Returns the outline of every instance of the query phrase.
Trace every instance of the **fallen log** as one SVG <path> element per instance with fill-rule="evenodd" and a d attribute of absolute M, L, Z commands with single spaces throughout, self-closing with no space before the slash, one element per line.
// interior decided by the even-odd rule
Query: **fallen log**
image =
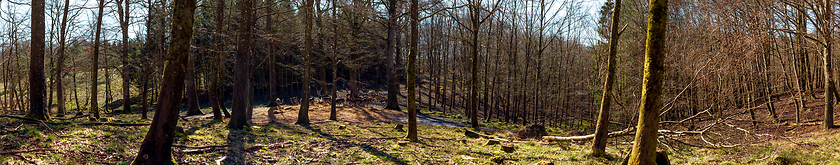
<path fill-rule="evenodd" d="M 565 137 L 557 136 L 542 136 L 542 138 L 547 140 L 550 141 L 577 141 L 593 139 L 595 135 L 596 134 L 588 134 L 590 135 L 576 136 Z M 611 137 L 616 137 L 629 135 L 633 135 L 635 132 L 635 127 L 629 127 L 621 131 L 612 132 L 608 133 L 608 137 L 613 138 Z"/>
<path fill-rule="evenodd" d="M 590 135 L 576 136 L 565 137 L 557 136 L 544 136 L 541 138 L 551 141 L 575 141 L 588 140 L 594 138 L 594 134 L 588 134 Z M 614 132 L 610 132 L 608 135 L 609 138 L 624 136 L 635 135 L 635 127 L 629 127 L 623 130 Z M 701 134 L 701 131 L 682 131 L 662 130 L 658 130 L 658 134 L 662 134 L 685 135 L 690 135 Z"/>

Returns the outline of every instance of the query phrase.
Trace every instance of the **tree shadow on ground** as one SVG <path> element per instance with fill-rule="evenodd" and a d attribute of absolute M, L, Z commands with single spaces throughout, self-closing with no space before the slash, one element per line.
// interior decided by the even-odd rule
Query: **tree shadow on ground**
<path fill-rule="evenodd" d="M 210 120 L 212 121 L 202 124 L 201 125 L 201 126 L 196 127 L 192 127 L 187 130 L 185 130 L 185 132 L 187 135 L 191 135 L 195 133 L 198 130 L 204 128 L 210 128 L 217 123 L 223 122 L 220 120 Z"/>
<path fill-rule="evenodd" d="M 230 130 L 227 138 L 228 146 L 226 151 L 228 159 L 225 159 L 225 164 L 246 164 L 247 162 L 245 155 L 245 148 L 244 144 L 247 142 L 254 142 L 255 135 L 251 133 L 250 126 L 241 130 Z"/>
<path fill-rule="evenodd" d="M 362 150 L 378 157 L 383 157 L 387 158 L 387 160 L 395 164 L 403 165 L 407 165 L 408 164 L 404 161 L 392 155 L 382 151 L 368 144 L 362 143 L 349 143 L 351 144 L 360 147 Z M 322 132 L 321 129 L 314 128 L 309 125 L 300 125 L 303 127 L 328 139 L 334 142 L 343 143 L 347 142 L 345 140 L 337 138 L 333 135 Z"/>

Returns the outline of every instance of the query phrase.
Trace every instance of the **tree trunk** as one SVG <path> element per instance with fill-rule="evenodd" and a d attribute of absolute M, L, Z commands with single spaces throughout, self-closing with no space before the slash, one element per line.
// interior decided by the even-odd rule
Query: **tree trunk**
<path fill-rule="evenodd" d="M 223 43 L 224 37 L 222 37 L 224 21 L 224 11 L 225 5 L 224 0 L 217 0 L 216 12 L 216 16 L 215 20 L 216 22 L 215 28 L 216 34 L 213 35 L 213 37 L 216 42 L 215 51 L 216 49 L 215 55 L 213 63 L 211 67 L 211 75 L 209 95 L 209 101 L 213 110 L 214 116 L 214 120 L 223 120 L 223 115 L 222 110 L 224 107 L 222 100 L 221 102 L 220 89 L 219 84 L 222 78 L 220 68 L 223 68 L 223 64 L 222 57 L 225 55 L 223 47 Z M 226 109 L 224 112 L 227 113 Z"/>
<path fill-rule="evenodd" d="M 419 9 L 418 4 L 418 0 L 411 0 L 410 9 L 410 18 L 411 16 L 410 25 L 411 32 L 410 39 L 410 51 L 408 57 L 407 80 L 407 84 L 406 86 L 408 95 L 407 99 L 408 117 L 408 130 L 406 138 L 414 141 L 418 141 L 417 124 L 417 115 L 415 95 L 415 69 L 416 56 L 418 48 L 418 21 L 418 11 Z"/>
<path fill-rule="evenodd" d="M 666 33 L 666 28 L 668 15 L 667 10 L 668 0 L 650 0 L 649 19 L 647 31 L 647 38 L 644 69 L 645 68 L 640 109 L 640 115 L 634 144 L 631 153 L 629 161 L 629 165 L 643 165 L 655 164 L 657 140 L 658 136 L 659 120 L 659 111 L 662 106 L 662 96 L 665 66 L 664 68 Z"/>
<path fill-rule="evenodd" d="M 117 6 L 120 19 L 120 25 L 122 33 L 122 56 L 121 60 L 122 64 L 122 84 L 123 106 L 123 112 L 128 113 L 132 111 L 130 107 L 131 104 L 130 99 L 130 92 L 129 79 L 130 67 L 128 62 L 129 58 L 128 26 L 130 18 L 130 9 L 129 0 L 120 0 L 126 3 L 124 8 L 119 2 L 116 6 Z"/>
<path fill-rule="evenodd" d="M 44 0 L 33 0 L 31 7 L 32 16 L 30 20 L 31 26 L 31 43 L 30 48 L 31 56 L 29 68 L 30 71 L 29 76 L 29 85 L 30 91 L 29 98 L 30 102 L 29 113 L 25 116 L 41 120 L 46 120 L 50 119 L 46 103 L 46 86 L 44 69 L 45 25 L 45 4 Z"/>
<path fill-rule="evenodd" d="M 824 128 L 829 129 L 834 127 L 834 120 L 833 122 L 834 115 L 833 108 L 835 99 L 834 101 L 833 91 L 835 90 L 835 86 L 832 72 L 833 70 L 831 63 L 832 47 L 833 41 L 832 36 L 834 27 L 831 26 L 833 21 L 832 16 L 834 12 L 830 0 L 822 0 L 823 10 L 824 15 L 823 20 L 823 34 L 825 41 L 823 54 L 824 52 L 824 66 L 823 66 L 825 82 L 824 101 L 825 101 L 824 105 L 825 109 L 824 116 Z"/>
<path fill-rule="evenodd" d="M 57 117 L 64 117 L 66 112 L 66 97 L 64 93 L 64 85 L 63 80 L 64 62 L 66 57 L 65 53 L 66 45 L 67 18 L 69 13 L 69 6 L 70 2 L 69 0 L 65 0 L 61 25 L 60 30 L 59 48 L 58 52 L 59 54 L 55 75 L 56 91 L 58 108 Z"/>
<path fill-rule="evenodd" d="M 98 106 L 98 83 L 97 79 L 98 75 L 98 67 L 100 42 L 101 28 L 102 23 L 103 11 L 105 4 L 105 0 L 100 0 L 98 5 L 99 10 L 97 19 L 94 46 L 92 58 L 91 70 L 90 74 L 91 78 L 91 88 L 89 96 L 90 96 L 90 104 L 91 120 L 99 119 L 100 117 Z"/>
<path fill-rule="evenodd" d="M 314 13 L 313 8 L 313 0 L 306 0 L 303 8 L 305 13 L 305 20 L 304 38 L 305 42 L 303 54 L 304 58 L 304 64 L 302 84 L 300 106 L 297 120 L 294 124 L 307 125 L 310 123 L 308 109 L 309 111 L 309 102 L 308 100 L 310 96 L 310 78 L 311 74 L 310 67 L 312 47 L 312 22 Z"/>
<path fill-rule="evenodd" d="M 478 36 L 480 28 L 479 17 L 480 19 L 478 6 L 480 5 L 480 1 L 476 0 L 472 0 L 473 2 L 470 8 L 470 15 L 472 24 L 471 31 L 471 48 L 470 52 L 471 56 L 471 63 L 470 94 L 468 104 L 468 111 L 470 118 L 471 127 L 476 130 L 479 129 L 479 125 L 477 117 L 477 102 L 478 98 L 477 85 L 477 76 L 478 70 L 477 66 L 478 60 Z"/>
<path fill-rule="evenodd" d="M 242 0 L 240 4 L 241 20 L 239 35 L 237 43 L 236 57 L 235 70 L 234 68 L 235 75 L 233 97 L 232 116 L 229 122 L 228 127 L 235 130 L 243 129 L 248 123 L 248 113 L 247 115 L 248 108 L 249 80 L 250 82 L 249 73 L 249 68 L 251 57 L 250 50 L 252 26 L 253 26 L 252 13 L 252 0 Z"/>
<path fill-rule="evenodd" d="M 275 68 L 276 64 L 275 62 L 274 45 L 273 38 L 269 38 L 267 42 L 268 54 L 267 52 L 269 81 L 267 85 L 269 86 L 269 100 L 273 100 L 277 98 L 275 94 L 276 90 L 275 86 L 276 82 Z M 267 9 L 269 14 L 266 21 L 266 28 L 268 32 L 272 33 L 276 32 L 273 27 L 274 22 L 273 21 L 272 14 L 274 6 L 274 0 L 269 0 L 268 3 L 269 7 Z M 269 106 L 277 106 L 279 105 L 274 105 L 276 101 L 270 101 Z"/>
<path fill-rule="evenodd" d="M 608 53 L 609 55 L 607 63 L 608 72 L 605 84 L 603 90 L 602 99 L 600 105 L 600 111 L 596 127 L 596 130 L 592 146 L 592 153 L 596 156 L 604 156 L 607 142 L 607 133 L 609 132 L 610 116 L 610 108 L 612 100 L 612 90 L 615 79 L 617 46 L 619 37 L 618 30 L 618 25 L 620 20 L 621 4 L 621 0 L 615 0 L 613 14 L 611 19 L 609 48 Z"/>
<path fill-rule="evenodd" d="M 151 62 L 153 57 L 151 52 L 155 49 L 153 47 L 155 43 L 152 43 L 152 28 L 153 28 L 152 24 L 152 20 L 153 13 L 152 0 L 148 0 L 147 3 L 150 4 L 147 11 L 148 17 L 146 24 L 146 36 L 145 51 L 142 53 L 144 54 L 142 80 L 141 105 L 141 119 L 148 119 L 147 115 L 149 108 L 148 99 L 149 101 L 149 78 L 151 70 Z"/>
<path fill-rule="evenodd" d="M 333 4 L 332 12 L 334 18 L 333 27 L 333 32 L 332 65 L 332 86 L 331 97 L 332 101 L 330 101 L 330 120 L 337 120 L 336 101 L 338 99 L 337 90 L 338 87 L 337 82 L 337 73 L 338 61 L 337 56 L 339 48 L 338 47 L 338 42 L 340 34 L 339 35 L 338 25 L 336 4 L 336 0 L 332 0 L 332 6 Z"/>
<path fill-rule="evenodd" d="M 800 124 L 800 113 L 806 108 L 804 100 L 805 93 L 804 92 L 808 85 L 805 79 L 806 66 L 805 61 L 807 53 L 807 50 L 805 50 L 805 42 L 803 34 L 796 34 L 797 48 L 793 50 L 797 51 L 793 54 L 795 62 L 793 62 L 797 85 L 798 93 L 798 99 L 799 107 L 796 111 L 796 124 Z M 803 33 L 807 33 L 806 25 L 805 21 L 806 14 L 805 10 L 801 7 L 795 7 L 796 12 L 796 25 L 797 32 Z"/>
<path fill-rule="evenodd" d="M 200 115 L 204 114 L 200 110 L 198 103 L 197 95 L 196 91 L 195 78 L 194 60 L 193 55 L 188 56 L 187 68 L 186 66 L 185 84 L 187 96 L 187 103 L 188 107 L 187 116 Z"/>
<path fill-rule="evenodd" d="M 175 136 L 175 127 L 178 121 L 178 114 L 183 91 L 184 92 L 185 66 L 188 61 L 190 49 L 190 42 L 193 32 L 192 28 L 181 28 L 184 27 L 193 27 L 193 17 L 196 6 L 195 0 L 174 0 L 173 13 L 171 38 L 167 54 L 166 71 L 163 76 L 164 82 L 161 83 L 161 90 L 156 107 L 156 112 L 153 120 L 143 142 L 140 147 L 138 154 L 134 159 L 132 164 L 175 164 L 171 151 L 173 140 Z"/>
<path fill-rule="evenodd" d="M 396 0 L 389 0 L 389 5 L 388 12 L 389 16 L 388 23 L 388 30 L 386 52 L 386 68 L 387 86 L 388 90 L 387 95 L 387 101 L 385 109 L 400 110 L 399 103 L 398 104 L 399 85 L 397 82 L 397 78 L 395 74 L 396 71 L 394 67 L 395 45 L 396 30 L 397 26 L 396 24 L 397 18 L 396 9 L 398 1 Z"/>

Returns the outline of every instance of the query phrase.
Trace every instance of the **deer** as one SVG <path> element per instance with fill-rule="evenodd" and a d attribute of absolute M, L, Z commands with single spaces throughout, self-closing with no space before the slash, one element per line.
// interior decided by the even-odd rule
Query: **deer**
<path fill-rule="evenodd" d="M 298 98 L 296 97 L 292 97 L 288 99 L 290 99 L 290 104 L 292 105 L 296 105 L 300 104 L 298 102 Z"/>

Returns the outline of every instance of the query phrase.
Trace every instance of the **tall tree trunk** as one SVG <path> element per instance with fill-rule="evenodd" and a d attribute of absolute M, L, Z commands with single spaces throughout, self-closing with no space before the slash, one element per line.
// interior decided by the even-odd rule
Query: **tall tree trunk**
<path fill-rule="evenodd" d="M 824 61 L 824 66 L 823 66 L 825 82 L 824 101 L 825 101 L 824 105 L 825 109 L 824 116 L 824 128 L 829 129 L 834 127 L 834 120 L 833 122 L 834 115 L 833 108 L 835 99 L 834 101 L 833 91 L 835 91 L 835 87 L 832 70 L 833 72 L 833 69 L 831 64 L 832 60 L 831 56 L 832 54 L 832 49 L 833 39 L 832 37 L 834 26 L 832 26 L 834 21 L 832 17 L 833 13 L 832 2 L 828 0 L 822 0 L 824 18 L 823 16 L 822 22 L 824 32 L 822 33 L 825 41 L 824 45 Z"/>
<path fill-rule="evenodd" d="M 417 115 L 415 95 L 415 69 L 416 56 L 418 48 L 418 21 L 418 11 L 419 9 L 418 4 L 418 0 L 411 0 L 410 9 L 410 18 L 411 16 L 410 25 L 411 32 L 410 39 L 410 51 L 408 56 L 407 81 L 407 85 L 406 85 L 408 96 L 407 100 L 408 116 L 408 130 L 406 138 L 414 141 L 418 141 L 417 124 Z"/>
<path fill-rule="evenodd" d="M 647 38 L 644 69 L 645 69 L 644 78 L 642 88 L 642 97 L 640 108 L 640 115 L 635 138 L 629 161 L 629 165 L 648 165 L 655 164 L 656 151 L 659 123 L 659 111 L 662 106 L 662 96 L 665 66 L 664 68 L 666 33 L 666 28 L 668 16 L 668 0 L 651 0 L 649 6 L 649 19 L 647 31 Z"/>
<path fill-rule="evenodd" d="M 195 60 L 193 55 L 188 56 L 188 63 L 186 68 L 185 83 L 186 90 L 187 96 L 187 103 L 188 107 L 187 116 L 200 115 L 204 114 L 200 110 L 198 103 L 197 95 L 196 91 L 195 78 L 194 60 Z"/>
<path fill-rule="evenodd" d="M 479 15 L 480 13 L 479 8 L 480 4 L 480 0 L 472 0 L 470 8 L 470 15 L 472 24 L 471 31 L 471 48 L 470 52 L 471 56 L 471 61 L 470 96 L 469 101 L 468 112 L 470 116 L 470 121 L 472 129 L 479 129 L 479 125 L 477 117 L 477 107 L 478 93 L 477 89 L 478 57 L 478 47 L 479 45 L 478 40 L 478 36 L 480 29 Z"/>
<path fill-rule="evenodd" d="M 44 48 L 45 44 L 45 4 L 44 0 L 33 0 L 31 6 L 32 16 L 30 20 L 31 28 L 31 43 L 30 48 L 31 56 L 29 68 L 30 71 L 29 76 L 29 85 L 30 91 L 29 98 L 30 102 L 29 113 L 25 116 L 32 118 L 43 120 L 47 120 L 50 119 L 46 103 L 46 86 L 44 68 L 44 56 L 45 52 Z"/>
<path fill-rule="evenodd" d="M 796 38 L 797 48 L 795 49 L 796 53 L 792 55 L 795 57 L 794 68 L 797 80 L 798 94 L 798 100 L 800 107 L 796 111 L 796 123 L 799 124 L 800 122 L 800 114 L 806 107 L 804 98 L 806 93 L 804 93 L 809 85 L 806 79 L 807 66 L 806 61 L 807 51 L 805 48 L 805 42 L 803 34 L 807 34 L 806 24 L 805 20 L 807 15 L 805 9 L 801 7 L 795 7 L 796 12 L 796 31 L 802 34 L 796 34 Z"/>
<path fill-rule="evenodd" d="M 298 115 L 297 120 L 294 124 L 307 125 L 310 123 L 309 114 L 309 102 L 308 100 L 310 96 L 310 80 L 311 74 L 310 67 L 312 47 L 312 24 L 314 12 L 313 9 L 313 0 L 305 0 L 303 9 L 305 10 L 305 20 L 304 38 L 305 42 L 303 54 L 304 58 L 304 64 L 302 84 L 300 106 Z"/>
<path fill-rule="evenodd" d="M 764 87 L 766 98 L 766 102 L 770 116 L 774 119 L 772 120 L 778 120 L 778 116 L 776 113 L 776 109 L 773 103 L 772 92 L 772 85 L 770 81 L 769 74 L 770 43 L 768 42 L 764 49 L 762 61 L 763 66 L 762 67 L 763 69 Z M 767 36 L 773 37 L 772 33 L 771 33 Z"/>
<path fill-rule="evenodd" d="M 275 61 L 274 45 L 273 38 L 269 38 L 267 42 L 268 54 L 267 52 L 268 64 L 268 68 L 269 80 L 268 84 L 269 88 L 269 100 L 273 100 L 277 98 L 275 94 L 276 90 L 275 86 L 276 84 Z M 272 18 L 273 14 L 272 13 L 275 6 L 274 4 L 274 0 L 268 0 L 268 6 L 267 10 L 268 15 L 266 21 L 266 28 L 268 32 L 272 34 L 276 32 L 273 27 L 274 23 Z M 274 101 L 270 101 L 269 105 L 278 106 Z"/>
<path fill-rule="evenodd" d="M 233 97 L 232 116 L 227 127 L 237 130 L 242 129 L 248 124 L 248 114 L 246 114 L 249 108 L 248 109 L 249 80 L 250 82 L 249 73 L 249 68 L 251 57 L 250 51 L 251 37 L 253 22 L 251 14 L 252 14 L 252 0 L 241 0 L 240 4 L 241 20 L 239 35 L 237 43 L 236 57 L 235 70 L 234 68 L 235 75 Z"/>
<path fill-rule="evenodd" d="M 149 108 L 148 97 L 150 92 L 149 89 L 149 78 L 151 70 L 151 62 L 153 57 L 151 52 L 155 49 L 153 47 L 155 43 L 150 42 L 153 40 L 152 34 L 153 30 L 152 22 L 154 13 L 153 14 L 153 9 L 152 0 L 147 0 L 148 8 L 148 16 L 146 19 L 146 37 L 145 50 L 143 53 L 144 57 L 143 64 L 142 82 L 141 103 L 141 119 L 148 119 L 147 115 Z"/>
<path fill-rule="evenodd" d="M 143 142 L 140 147 L 138 154 L 134 159 L 132 164 L 175 164 L 171 151 L 172 145 L 175 135 L 175 126 L 177 125 L 180 102 L 184 90 L 185 66 L 188 61 L 190 49 L 190 41 L 192 37 L 193 31 L 191 27 L 193 27 L 193 17 L 196 6 L 195 0 L 175 0 L 173 8 L 174 9 L 172 22 L 171 38 L 167 54 L 166 71 L 163 76 L 164 82 L 161 83 L 161 90 L 156 107 L 156 112 L 153 120 Z"/>
<path fill-rule="evenodd" d="M 59 49 L 58 51 L 59 55 L 56 68 L 55 75 L 56 91 L 58 106 L 58 111 L 56 117 L 64 117 L 66 112 L 66 97 L 64 93 L 64 85 L 63 80 L 64 62 L 66 57 L 65 52 L 66 43 L 67 19 L 69 12 L 69 8 L 70 0 L 65 0 L 65 4 L 63 8 L 63 13 L 60 30 Z"/>
<path fill-rule="evenodd" d="M 98 6 L 99 10 L 97 18 L 94 46 L 92 58 L 91 70 L 90 74 L 91 78 L 91 88 L 89 96 L 90 96 L 90 105 L 91 119 L 99 119 L 100 117 L 98 106 L 98 83 L 97 79 L 98 75 L 98 68 L 100 41 L 101 29 L 103 13 L 103 10 L 105 6 L 105 0 L 100 0 Z"/>
<path fill-rule="evenodd" d="M 131 104 L 130 99 L 130 92 L 129 79 L 130 67 L 128 62 L 129 58 L 128 26 L 130 19 L 130 9 L 129 0 L 120 0 L 125 2 L 125 7 L 118 3 L 117 5 L 119 16 L 120 25 L 122 33 L 122 56 L 121 60 L 122 64 L 122 84 L 123 106 L 123 112 L 128 113 L 132 111 L 130 107 Z"/>
<path fill-rule="evenodd" d="M 388 30 L 386 52 L 386 72 L 388 93 L 387 94 L 387 101 L 385 109 L 400 110 L 399 103 L 398 104 L 399 85 L 397 82 L 397 78 L 395 74 L 396 71 L 394 67 L 395 42 L 396 32 L 397 24 L 396 26 L 397 18 L 396 8 L 398 0 L 389 0 L 389 5 L 388 12 L 389 16 L 388 23 Z"/>
<path fill-rule="evenodd" d="M 337 90 L 338 87 L 337 82 L 337 73 L 338 61 L 337 56 L 339 48 L 338 47 L 338 42 L 340 34 L 338 29 L 337 10 L 336 0 L 332 0 L 332 4 L 333 6 L 332 10 L 333 20 L 333 37 L 332 60 L 332 86 L 331 97 L 332 101 L 330 101 L 330 120 L 337 120 L 336 101 L 338 99 Z"/>
<path fill-rule="evenodd" d="M 612 100 L 612 90 L 615 79 L 616 61 L 617 48 L 619 36 L 618 31 L 618 24 L 620 20 L 621 4 L 621 0 L 615 0 L 613 14 L 611 19 L 609 48 L 608 52 L 609 56 L 607 62 L 608 74 L 604 85 L 601 103 L 600 104 L 600 111 L 596 127 L 595 135 L 592 146 L 592 153 L 596 156 L 604 156 L 607 142 L 607 136 L 609 129 L 610 119 L 610 108 Z"/>
<path fill-rule="evenodd" d="M 214 116 L 214 120 L 223 120 L 222 111 L 223 106 L 223 102 L 219 98 L 221 97 L 219 93 L 220 91 L 219 83 L 222 78 L 220 71 L 223 66 L 222 56 L 226 56 L 223 52 L 223 41 L 224 39 L 222 35 L 223 31 L 224 11 L 225 5 L 224 0 L 217 0 L 216 13 L 216 18 L 215 33 L 213 37 L 216 42 L 215 51 L 215 55 L 213 63 L 211 66 L 211 77 L 210 84 L 209 97 Z"/>

